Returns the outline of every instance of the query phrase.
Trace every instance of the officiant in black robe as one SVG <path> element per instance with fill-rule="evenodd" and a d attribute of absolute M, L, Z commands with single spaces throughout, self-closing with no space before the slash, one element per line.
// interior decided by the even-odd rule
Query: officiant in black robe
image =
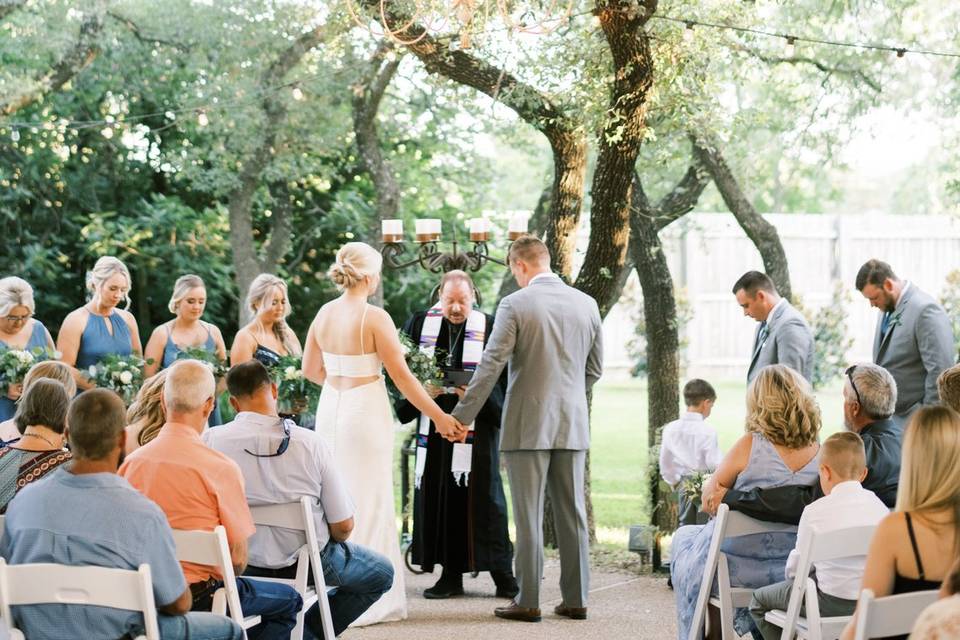
<path fill-rule="evenodd" d="M 507 509 L 502 481 L 499 470 L 499 430 L 506 386 L 506 371 L 475 420 L 470 473 L 465 484 L 456 480 L 452 471 L 454 444 L 440 436 L 430 423 L 425 462 L 419 486 L 415 490 L 413 518 L 412 563 L 431 573 L 436 565 L 442 565 L 442 574 L 437 583 L 423 592 L 427 599 L 440 599 L 463 594 L 463 573 L 489 571 L 494 580 L 498 597 L 513 598 L 519 591 L 512 570 L 513 548 L 509 538 Z M 436 338 L 436 362 L 441 369 L 463 370 L 464 345 L 469 334 L 467 321 L 475 300 L 473 281 L 466 272 L 450 271 L 441 280 L 439 305 L 443 315 Z M 440 387 L 426 388 L 441 408 L 448 413 L 455 407 L 466 384 L 448 394 Z M 402 328 L 416 346 L 420 342 L 429 311 L 415 313 Z M 402 397 L 394 404 L 401 423 L 420 419 L 420 412 Z M 485 321 L 484 347 L 491 334 L 494 318 L 484 313 Z"/>

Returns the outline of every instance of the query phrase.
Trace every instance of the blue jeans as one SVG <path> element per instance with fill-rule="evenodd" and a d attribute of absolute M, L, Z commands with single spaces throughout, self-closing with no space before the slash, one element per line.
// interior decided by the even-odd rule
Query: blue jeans
<path fill-rule="evenodd" d="M 191 612 L 181 616 L 158 614 L 158 622 L 160 637 L 166 640 L 243 640 L 243 632 L 240 626 L 227 617 L 205 612 Z"/>
<path fill-rule="evenodd" d="M 338 636 L 386 592 L 393 586 L 394 568 L 386 557 L 368 548 L 347 542 L 339 543 L 330 541 L 321 552 L 321 559 L 324 569 L 324 580 L 328 588 L 333 587 L 328 596 L 334 630 Z M 305 614 L 305 640 L 324 639 L 318 603 L 314 604 Z M 249 566 L 245 574 L 294 579 L 296 570 L 296 565 L 276 570 Z M 313 584 L 312 574 L 308 581 Z"/>
<path fill-rule="evenodd" d="M 296 617 L 302 608 L 302 598 L 292 586 L 238 577 L 236 580 L 241 608 L 245 616 L 261 615 L 261 623 L 247 631 L 248 640 L 288 640 L 293 629 L 296 625 Z"/>

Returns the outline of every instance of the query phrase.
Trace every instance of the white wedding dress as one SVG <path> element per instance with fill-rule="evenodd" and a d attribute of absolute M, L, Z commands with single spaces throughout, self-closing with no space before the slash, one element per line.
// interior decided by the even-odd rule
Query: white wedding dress
<path fill-rule="evenodd" d="M 382 374 L 382 363 L 376 353 L 365 354 L 361 343 L 361 355 L 341 355 L 323 352 L 323 360 L 327 375 L 357 378 L 379 376 L 379 380 L 341 391 L 328 384 L 323 386 L 316 413 L 316 430 L 327 442 L 349 487 L 356 506 L 354 530 L 349 541 L 378 551 L 390 560 L 394 568 L 394 586 L 350 626 L 363 626 L 381 622 L 407 619 L 407 610 L 403 563 L 400 550 L 394 496 L 393 465 L 395 431 L 392 409 Z M 366 308 L 361 323 L 361 337 L 366 313 Z"/>

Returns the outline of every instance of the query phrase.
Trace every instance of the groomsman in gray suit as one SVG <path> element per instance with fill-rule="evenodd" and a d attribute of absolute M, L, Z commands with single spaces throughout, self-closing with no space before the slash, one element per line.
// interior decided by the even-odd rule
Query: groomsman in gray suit
<path fill-rule="evenodd" d="M 953 365 L 956 359 L 951 323 L 944 309 L 929 295 L 909 281 L 899 279 L 887 263 L 873 258 L 863 265 L 856 276 L 856 287 L 872 306 L 880 310 L 873 346 L 874 362 L 888 370 L 896 382 L 898 391 L 895 418 L 902 423 L 920 406 L 938 404 L 937 379 L 941 372 Z"/>
<path fill-rule="evenodd" d="M 756 271 L 749 271 L 739 278 L 733 288 L 733 292 L 745 315 L 758 321 L 747 378 L 749 384 L 764 366 L 779 364 L 789 366 L 809 381 L 813 379 L 814 339 L 809 325 L 803 315 L 786 300 L 779 295 L 773 282 L 766 274 Z"/>
<path fill-rule="evenodd" d="M 523 236 L 512 244 L 509 254 L 509 266 L 521 289 L 501 300 L 484 354 L 463 396 L 451 415 L 464 426 L 473 422 L 504 368 L 509 363 L 507 392 L 503 411 L 500 446 L 508 473 L 516 525 L 515 572 L 521 590 L 511 605 L 495 609 L 497 617 L 538 623 L 541 618 L 539 594 L 543 571 L 542 527 L 545 491 L 551 496 L 560 554 L 562 602 L 553 610 L 557 615 L 585 620 L 589 577 L 589 545 L 584 492 L 586 451 L 589 447 L 588 392 L 602 374 L 601 319 L 594 299 L 569 286 L 550 270 L 550 256 L 544 243 L 532 236 Z"/>

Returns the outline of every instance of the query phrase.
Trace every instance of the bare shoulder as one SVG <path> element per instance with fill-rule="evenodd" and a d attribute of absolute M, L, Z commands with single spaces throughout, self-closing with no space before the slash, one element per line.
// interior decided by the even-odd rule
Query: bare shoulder
<path fill-rule="evenodd" d="M 255 340 L 248 326 L 244 326 L 237 331 L 234 338 L 234 345 L 241 344 L 241 345 Z"/>
<path fill-rule="evenodd" d="M 136 327 L 137 323 L 136 319 L 132 313 L 126 310 L 122 309 L 115 309 L 120 316 L 128 325 L 132 327 Z"/>
<path fill-rule="evenodd" d="M 86 322 L 89 312 L 85 307 L 80 307 L 68 313 L 61 325 L 61 332 L 65 329 L 74 329 L 83 326 Z"/>
<path fill-rule="evenodd" d="M 892 542 L 906 537 L 906 520 L 904 512 L 892 512 L 881 520 L 876 529 L 874 536 L 875 540 L 884 540 Z"/>

